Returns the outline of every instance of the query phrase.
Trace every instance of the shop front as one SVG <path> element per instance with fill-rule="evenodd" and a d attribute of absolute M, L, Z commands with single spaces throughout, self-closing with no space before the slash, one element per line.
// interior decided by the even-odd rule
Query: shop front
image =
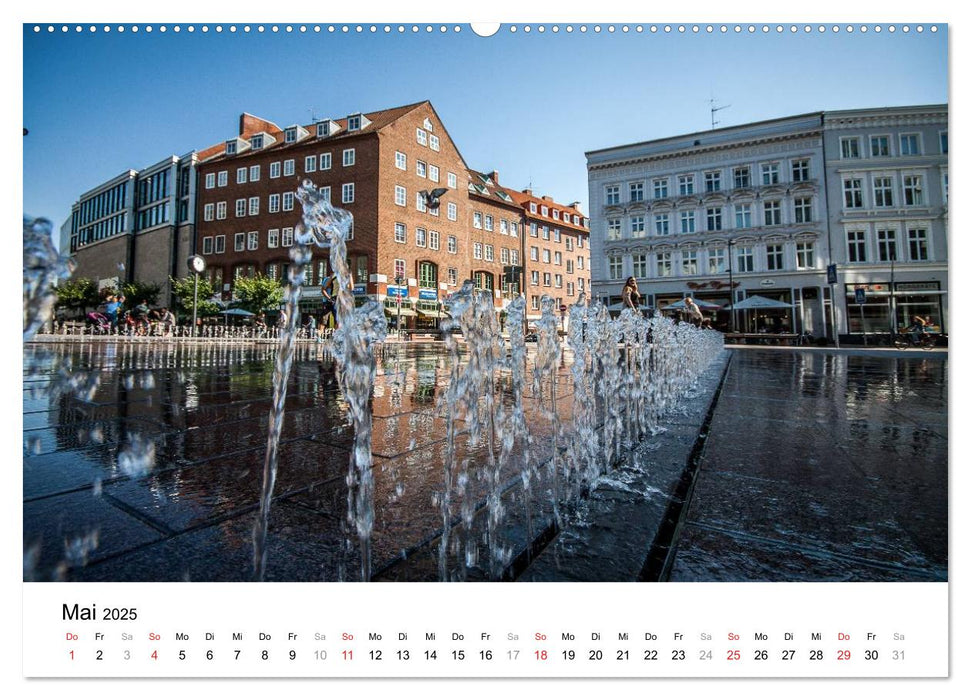
<path fill-rule="evenodd" d="M 913 322 L 915 315 L 925 319 L 933 331 L 947 333 L 943 309 L 943 292 L 938 281 L 896 282 L 893 286 L 884 282 L 860 284 L 850 283 L 845 285 L 845 308 L 848 332 L 852 334 L 879 334 L 905 331 Z"/>

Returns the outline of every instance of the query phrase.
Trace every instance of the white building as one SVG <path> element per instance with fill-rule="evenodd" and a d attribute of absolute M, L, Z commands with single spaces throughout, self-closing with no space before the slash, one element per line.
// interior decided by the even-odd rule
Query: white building
<path fill-rule="evenodd" d="M 841 333 L 858 334 L 862 331 L 884 333 L 908 327 L 914 314 L 926 317 L 947 332 L 948 105 L 928 105 L 907 107 L 824 112 L 823 121 L 832 249 L 838 269 L 836 321 Z M 856 289 L 864 289 L 865 304 L 856 304 Z"/>
<path fill-rule="evenodd" d="M 819 335 L 828 334 L 829 312 L 824 270 L 830 256 L 826 233 L 827 211 L 825 202 L 822 114 L 813 113 L 587 152 L 591 217 L 592 283 L 594 297 L 616 305 L 626 278 L 636 277 L 646 304 L 660 309 L 687 296 L 723 306 L 756 294 L 788 304 L 784 313 L 762 314 L 738 312 L 734 322 L 738 330 L 751 330 L 774 320 L 775 328 Z M 727 329 L 734 324 L 728 312 L 718 312 L 715 324 Z"/>

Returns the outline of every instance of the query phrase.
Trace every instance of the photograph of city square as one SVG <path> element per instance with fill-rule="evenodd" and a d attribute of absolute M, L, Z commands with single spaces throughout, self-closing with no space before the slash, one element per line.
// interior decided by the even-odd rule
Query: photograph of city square
<path fill-rule="evenodd" d="M 608 33 L 593 25 L 502 25 L 480 34 L 467 25 L 226 25 L 24 25 L 23 577 L 25 581 L 347 581 L 936 582 L 948 580 L 948 33 L 942 24 L 860 34 L 829 25 L 795 33 L 773 26 L 717 26 L 700 37 L 638 24 Z M 864 81 L 847 81 L 846 65 L 877 66 Z"/>

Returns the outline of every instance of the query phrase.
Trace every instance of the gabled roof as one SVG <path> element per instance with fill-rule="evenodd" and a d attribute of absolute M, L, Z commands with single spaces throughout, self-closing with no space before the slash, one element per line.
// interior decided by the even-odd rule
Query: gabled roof
<path fill-rule="evenodd" d="M 515 202 L 526 211 L 527 215 L 531 218 L 557 225 L 561 225 L 565 223 L 568 227 L 579 230 L 585 233 L 589 233 L 589 229 L 582 224 L 586 216 L 576 208 L 540 198 L 526 192 L 512 190 L 508 192 Z M 554 208 L 570 216 L 570 220 L 555 219 L 551 216 Z M 529 212 L 529 203 L 534 203 L 538 206 L 536 213 Z M 541 212 L 543 206 L 548 207 L 549 213 L 544 217 Z M 575 214 L 580 220 L 581 224 L 574 224 L 572 218 Z"/>

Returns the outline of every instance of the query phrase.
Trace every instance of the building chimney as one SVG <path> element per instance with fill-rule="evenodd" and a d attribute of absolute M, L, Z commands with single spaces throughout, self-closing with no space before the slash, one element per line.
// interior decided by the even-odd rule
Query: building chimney
<path fill-rule="evenodd" d="M 570 203 L 570 208 L 574 209 L 582 215 L 583 215 L 583 212 L 580 206 L 582 204 L 578 201 L 575 201 Z"/>
<path fill-rule="evenodd" d="M 542 195 L 542 200 L 549 202 L 554 202 L 554 199 L 550 196 L 546 195 Z"/>
<path fill-rule="evenodd" d="M 532 196 L 532 190 L 528 188 L 524 189 L 521 192 L 529 196 Z"/>
<path fill-rule="evenodd" d="M 489 176 L 493 183 L 497 185 L 499 184 L 499 174 L 497 170 L 492 170 Z"/>

